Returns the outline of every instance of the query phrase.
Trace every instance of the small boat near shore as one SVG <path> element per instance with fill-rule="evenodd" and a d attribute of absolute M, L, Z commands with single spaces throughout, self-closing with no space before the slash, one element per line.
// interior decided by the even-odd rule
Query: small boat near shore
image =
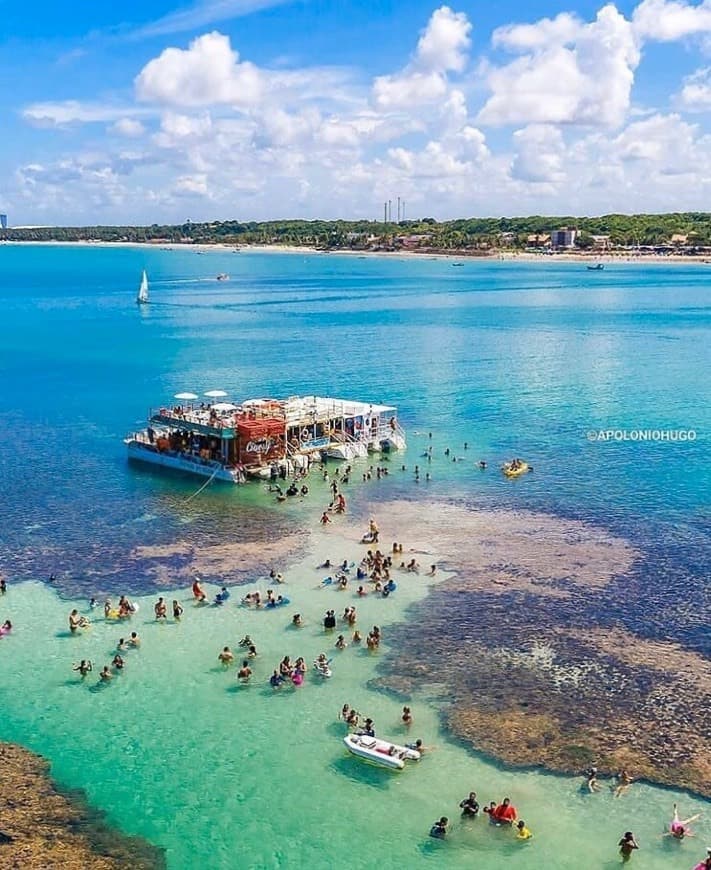
<path fill-rule="evenodd" d="M 230 276 L 226 273 L 219 273 L 216 277 L 217 282 L 218 281 L 224 281 L 229 280 Z"/>
<path fill-rule="evenodd" d="M 587 265 L 586 268 L 589 271 L 601 271 L 605 268 L 603 263 L 596 263 L 598 264 L 591 265 Z"/>
<path fill-rule="evenodd" d="M 421 756 L 418 751 L 405 746 L 398 745 L 388 741 L 365 735 L 353 734 L 348 734 L 343 742 L 350 753 L 382 767 L 403 770 L 406 761 L 418 761 Z"/>

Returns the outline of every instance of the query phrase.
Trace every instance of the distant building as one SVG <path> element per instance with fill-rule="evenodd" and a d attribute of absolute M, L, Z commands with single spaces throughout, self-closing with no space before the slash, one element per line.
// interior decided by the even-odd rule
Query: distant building
<path fill-rule="evenodd" d="M 8 221 L 7 214 L 0 214 L 0 229 L 5 230 L 7 229 L 8 225 Z"/>
<path fill-rule="evenodd" d="M 610 235 L 591 235 L 595 248 L 599 250 L 607 250 L 611 245 Z"/>
<path fill-rule="evenodd" d="M 572 248 L 575 246 L 575 242 L 577 235 L 577 230 L 575 229 L 565 227 L 552 231 L 550 235 L 551 245 L 554 248 Z"/>
<path fill-rule="evenodd" d="M 688 240 L 688 235 L 684 234 L 672 234 L 670 241 L 671 244 L 687 244 Z"/>
<path fill-rule="evenodd" d="M 550 234 L 531 234 L 527 236 L 526 242 L 530 246 L 545 246 L 550 244 Z"/>

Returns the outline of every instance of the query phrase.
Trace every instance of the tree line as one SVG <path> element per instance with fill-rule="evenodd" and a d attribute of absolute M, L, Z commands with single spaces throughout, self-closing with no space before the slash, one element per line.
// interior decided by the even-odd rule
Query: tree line
<path fill-rule="evenodd" d="M 166 243 L 201 244 L 219 243 L 238 246 L 244 244 L 311 246 L 324 249 L 352 249 L 414 247 L 449 250 L 471 248 L 521 249 L 539 244 L 541 240 L 532 241 L 532 236 L 544 236 L 564 226 L 577 229 L 576 246 L 584 250 L 595 245 L 594 236 L 608 236 L 610 245 L 623 247 L 675 245 L 689 247 L 711 246 L 711 213 L 686 212 L 662 214 L 611 214 L 597 217 L 563 216 L 541 216 L 459 219 L 440 222 L 431 217 L 397 222 L 304 220 L 186 222 L 179 225 L 54 227 L 10 228 L 0 232 L 0 240 L 19 241 Z"/>

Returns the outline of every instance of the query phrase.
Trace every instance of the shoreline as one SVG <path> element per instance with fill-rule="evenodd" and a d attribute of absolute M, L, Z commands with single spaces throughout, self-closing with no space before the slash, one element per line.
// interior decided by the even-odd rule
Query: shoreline
<path fill-rule="evenodd" d="M 0 241 L 0 247 L 29 246 L 83 248 L 111 248 L 146 249 L 166 252 L 181 251 L 200 253 L 260 253 L 288 255 L 334 255 L 364 259 L 416 259 L 471 262 L 596 264 L 601 263 L 605 266 L 622 265 L 659 264 L 676 265 L 690 264 L 708 266 L 711 262 L 707 255 L 692 256 L 684 255 L 634 255 L 626 253 L 545 253 L 504 251 L 488 253 L 474 253 L 469 251 L 417 250 L 376 251 L 372 250 L 333 249 L 323 250 L 308 246 L 284 245 L 261 245 L 257 244 L 239 245 L 220 243 L 183 244 L 179 243 L 63 241 L 13 241 Z"/>

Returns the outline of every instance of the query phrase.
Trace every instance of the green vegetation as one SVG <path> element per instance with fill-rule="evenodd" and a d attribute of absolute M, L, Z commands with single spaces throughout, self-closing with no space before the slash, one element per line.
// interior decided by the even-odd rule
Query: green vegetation
<path fill-rule="evenodd" d="M 313 221 L 293 220 L 258 222 L 225 221 L 165 226 L 158 225 L 144 226 L 41 227 L 0 231 L 0 240 L 17 241 L 83 241 L 206 244 L 210 243 L 312 246 L 323 249 L 401 249 L 479 251 L 546 248 L 550 231 L 564 227 L 577 228 L 576 249 L 591 250 L 607 247 L 665 246 L 686 251 L 711 246 L 711 213 L 685 213 L 625 215 L 614 214 L 597 217 L 541 216 L 506 218 L 473 218 L 439 222 L 432 218 L 386 223 L 371 221 Z"/>

